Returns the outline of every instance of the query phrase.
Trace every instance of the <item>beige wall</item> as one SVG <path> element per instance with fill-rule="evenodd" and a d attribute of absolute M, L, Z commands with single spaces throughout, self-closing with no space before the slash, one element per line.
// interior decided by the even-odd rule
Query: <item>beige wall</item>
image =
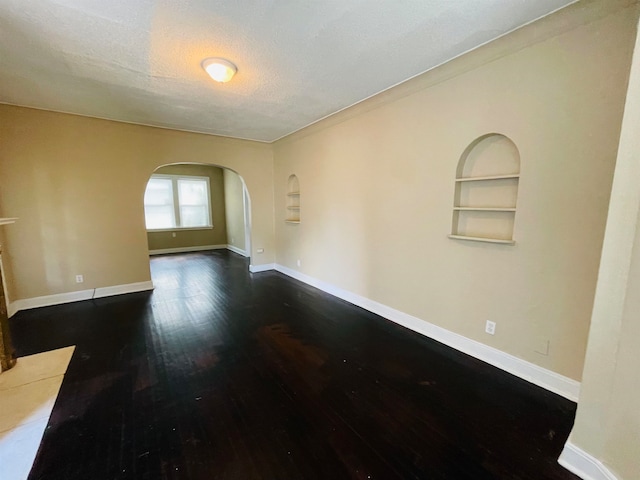
<path fill-rule="evenodd" d="M 621 121 L 637 12 L 634 8 L 619 9 L 625 2 L 582 2 L 572 7 L 280 141 L 275 144 L 275 221 L 278 263 L 453 331 L 574 379 L 580 380 Z M 449 240 L 457 160 L 475 138 L 493 132 L 503 133 L 515 142 L 521 155 L 521 171 L 514 236 L 515 247 Z M 286 184 L 289 174 L 296 174 L 300 182 L 301 224 L 285 224 Z M 485 320 L 498 322 L 495 337 L 484 333 Z"/>
<path fill-rule="evenodd" d="M 632 480 L 640 478 L 640 377 L 637 370 L 640 365 L 640 224 L 640 102 L 640 37 L 637 37 L 613 186 L 590 332 L 581 394 L 575 423 L 570 442 L 600 460 L 621 480 Z"/>
<path fill-rule="evenodd" d="M 213 228 L 205 229 L 195 229 L 154 232 L 147 232 L 149 250 L 157 250 L 198 246 L 227 245 L 226 215 L 223 168 L 201 165 L 169 165 L 158 169 L 153 173 L 160 174 L 194 176 L 209 177 L 211 210 Z"/>
<path fill-rule="evenodd" d="M 244 211 L 243 190 L 242 179 L 232 171 L 224 170 L 224 189 L 226 212 L 227 243 L 243 251 L 245 250 L 245 224 Z"/>
<path fill-rule="evenodd" d="M 146 281 L 150 279 L 147 239 L 144 222 L 143 197 L 148 178 L 158 166 L 179 162 L 211 164 L 232 169 L 244 178 L 252 198 L 253 248 L 265 248 L 264 254 L 252 255 L 253 264 L 272 263 L 274 258 L 273 225 L 272 148 L 265 144 L 127 124 L 10 106 L 0 105 L 0 203 L 3 215 L 20 217 L 18 224 L 2 227 L 9 266 L 9 291 L 12 300 Z M 75 274 L 84 274 L 85 284 L 75 284 Z"/>

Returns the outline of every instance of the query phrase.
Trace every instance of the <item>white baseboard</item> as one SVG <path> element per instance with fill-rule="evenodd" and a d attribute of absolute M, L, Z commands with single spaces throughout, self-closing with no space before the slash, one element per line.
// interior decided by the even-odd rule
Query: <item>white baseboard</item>
<path fill-rule="evenodd" d="M 279 264 L 275 264 L 275 270 L 301 281 L 374 313 L 430 338 L 492 365 L 575 402 L 579 399 L 580 383 L 574 380 L 521 359 L 499 350 L 463 336 L 385 305 L 309 276 Z"/>
<path fill-rule="evenodd" d="M 229 247 L 225 244 L 220 245 L 209 245 L 197 246 L 181 247 L 162 249 L 150 250 L 148 255 L 156 255 L 174 253 L 183 253 L 201 251 L 220 249 L 225 249 Z"/>
<path fill-rule="evenodd" d="M 96 298 L 100 298 L 128 293 L 152 290 L 154 284 L 150 281 L 149 281 L 98 288 L 72 292 L 43 296 L 17 300 L 11 303 L 8 307 L 8 315 L 12 316 L 19 311 L 24 310 L 68 303 Z"/>
<path fill-rule="evenodd" d="M 558 461 L 563 467 L 585 480 L 619 480 L 617 476 L 615 475 L 599 460 L 568 441 L 563 450 Z"/>
<path fill-rule="evenodd" d="M 232 245 L 229 244 L 225 247 L 229 250 L 242 256 L 247 257 L 249 256 L 246 251 Z"/>
<path fill-rule="evenodd" d="M 16 306 L 15 307 L 15 302 L 13 302 L 7 304 L 7 314 L 10 319 L 18 310 Z"/>
<path fill-rule="evenodd" d="M 144 291 L 153 290 L 154 288 L 152 281 L 146 281 L 142 282 L 138 282 L 129 284 L 119 285 L 107 287 L 96 288 L 93 298 L 101 298 L 123 294 L 139 292 Z"/>
<path fill-rule="evenodd" d="M 23 310 L 74 302 L 91 299 L 94 293 L 94 289 L 88 289 L 90 290 L 85 290 L 58 294 L 21 299 L 15 301 L 10 304 L 14 313 Z"/>
<path fill-rule="evenodd" d="M 265 272 L 263 271 L 274 270 L 276 267 L 276 265 L 272 263 L 268 264 L 254 265 L 249 265 L 249 271 L 252 273 Z"/>

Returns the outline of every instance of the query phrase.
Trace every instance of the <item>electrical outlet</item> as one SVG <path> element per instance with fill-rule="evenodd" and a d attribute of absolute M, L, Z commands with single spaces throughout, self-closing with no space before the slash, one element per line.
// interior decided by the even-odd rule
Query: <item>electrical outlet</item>
<path fill-rule="evenodd" d="M 76 278 L 76 283 L 83 283 L 84 281 L 83 275 L 76 275 L 75 280 Z"/>
<path fill-rule="evenodd" d="M 257 251 L 257 253 L 264 253 L 264 248 L 258 248 Z"/>
<path fill-rule="evenodd" d="M 485 328 L 485 332 L 491 335 L 495 335 L 496 323 L 491 321 L 487 321 L 486 324 Z"/>
<path fill-rule="evenodd" d="M 176 232 L 172 232 L 172 237 L 175 238 L 176 238 Z"/>
<path fill-rule="evenodd" d="M 297 261 L 297 266 L 300 267 L 301 265 L 301 261 L 299 258 Z"/>

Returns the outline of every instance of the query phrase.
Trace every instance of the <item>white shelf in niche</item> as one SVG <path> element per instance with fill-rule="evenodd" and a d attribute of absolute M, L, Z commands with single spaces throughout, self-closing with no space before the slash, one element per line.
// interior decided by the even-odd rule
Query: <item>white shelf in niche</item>
<path fill-rule="evenodd" d="M 300 206 L 288 206 L 287 209 L 294 210 L 300 210 Z"/>
<path fill-rule="evenodd" d="M 294 224 L 300 224 L 300 220 L 287 220 L 289 219 L 285 220 L 285 223 Z"/>
<path fill-rule="evenodd" d="M 506 175 L 496 175 L 490 176 L 468 177 L 460 177 L 455 179 L 456 182 L 462 182 L 481 181 L 498 180 L 515 179 L 519 179 L 520 175 L 518 174 L 510 174 Z"/>
<path fill-rule="evenodd" d="M 16 223 L 15 222 L 19 219 L 14 217 L 12 218 L 0 218 L 0 225 L 4 225 Z"/>
<path fill-rule="evenodd" d="M 301 194 L 298 192 L 291 192 L 287 193 L 287 196 L 298 196 Z"/>
<path fill-rule="evenodd" d="M 482 212 L 480 211 L 495 212 L 515 212 L 516 208 L 491 207 L 454 207 L 453 210 L 458 211 L 477 211 Z"/>
<path fill-rule="evenodd" d="M 449 234 L 447 238 L 453 239 L 460 240 L 481 242 L 499 244 L 510 245 L 514 245 L 516 241 L 510 240 L 500 239 L 480 237 L 466 236 Z"/>

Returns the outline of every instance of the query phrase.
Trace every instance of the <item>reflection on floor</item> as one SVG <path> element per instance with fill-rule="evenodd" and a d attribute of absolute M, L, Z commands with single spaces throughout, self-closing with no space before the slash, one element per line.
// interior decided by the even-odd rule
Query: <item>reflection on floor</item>
<path fill-rule="evenodd" d="M 2 478 L 8 480 L 25 480 L 28 476 L 50 416 L 66 371 L 75 348 L 74 346 L 19 358 L 15 368 L 0 374 L 0 462 Z"/>

